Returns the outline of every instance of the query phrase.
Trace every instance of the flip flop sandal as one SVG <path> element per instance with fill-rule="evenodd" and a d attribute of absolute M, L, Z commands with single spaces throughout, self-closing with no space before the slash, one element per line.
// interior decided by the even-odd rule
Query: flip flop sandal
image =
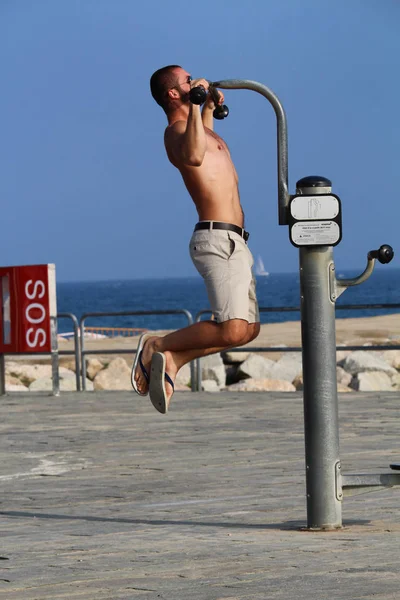
<path fill-rule="evenodd" d="M 152 357 L 149 389 L 150 399 L 153 405 L 160 413 L 167 414 L 170 401 L 167 397 L 165 386 L 165 382 L 169 383 L 174 391 L 174 384 L 169 375 L 165 372 L 166 360 L 164 353 L 155 352 Z"/>
<path fill-rule="evenodd" d="M 148 384 L 149 384 L 150 378 L 148 373 L 142 361 L 143 348 L 146 341 L 152 334 L 143 334 L 140 338 L 136 353 L 134 362 L 131 373 L 131 383 L 133 388 L 136 393 L 143 397 L 148 395 L 148 391 L 144 393 L 142 393 L 138 390 L 136 381 L 135 380 L 135 375 L 137 367 L 139 366 Z"/>

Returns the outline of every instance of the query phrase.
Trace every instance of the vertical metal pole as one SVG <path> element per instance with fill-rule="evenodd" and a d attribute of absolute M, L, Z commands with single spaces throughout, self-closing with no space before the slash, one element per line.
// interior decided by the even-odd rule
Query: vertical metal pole
<path fill-rule="evenodd" d="M 302 337 L 304 398 L 307 509 L 308 529 L 333 529 L 342 527 L 339 445 L 337 386 L 336 367 L 335 304 L 334 291 L 331 286 L 332 276 L 334 269 L 332 246 L 311 246 L 300 248 L 301 323 Z M 314 195 L 331 192 L 330 180 L 323 180 L 313 188 L 306 178 L 297 183 L 297 194 Z"/>
<path fill-rule="evenodd" d="M 58 324 L 57 311 L 56 288 L 56 273 L 55 264 L 48 264 L 48 285 L 50 320 L 51 353 L 52 377 L 52 394 L 59 397 L 60 391 L 59 362 L 58 347 Z"/>
<path fill-rule="evenodd" d="M 75 365 L 76 387 L 77 391 L 81 391 L 80 355 L 79 329 L 79 324 L 77 319 L 75 315 L 71 313 L 58 313 L 57 316 L 58 319 L 63 318 L 67 318 L 71 319 L 73 323 L 74 337 L 74 349 Z"/>
<path fill-rule="evenodd" d="M 233 80 L 221 80 L 217 82 L 211 82 L 213 87 L 218 87 L 222 89 L 246 89 L 256 91 L 265 97 L 270 103 L 275 111 L 277 122 L 277 147 L 278 169 L 278 197 L 279 225 L 287 225 L 287 210 L 289 201 L 288 184 L 288 139 L 286 115 L 283 107 L 279 99 L 271 89 L 257 81 L 232 79 Z"/>
<path fill-rule="evenodd" d="M 57 336 L 57 317 L 50 317 L 51 336 L 52 346 L 51 358 L 52 370 L 52 393 L 55 397 L 60 395 L 60 388 L 59 365 L 58 343 Z"/>
<path fill-rule="evenodd" d="M 82 391 L 86 391 L 86 364 L 84 342 L 84 329 L 85 315 L 83 315 L 80 321 L 80 347 L 81 367 L 82 387 Z"/>
<path fill-rule="evenodd" d="M 5 380 L 5 356 L 4 354 L 0 354 L 0 396 L 5 395 L 6 391 Z"/>
<path fill-rule="evenodd" d="M 194 360 L 192 360 L 189 365 L 190 366 L 191 386 L 191 390 L 192 392 L 196 391 L 197 384 L 196 379 L 196 364 Z M 193 318 L 192 314 L 188 311 L 184 309 L 182 311 L 186 316 L 188 320 L 188 324 L 189 326 L 193 324 Z"/>
<path fill-rule="evenodd" d="M 197 381 L 196 379 L 197 375 L 196 364 L 196 360 L 195 362 L 194 360 L 190 362 L 191 384 L 191 391 L 194 392 L 197 390 Z"/>
<path fill-rule="evenodd" d="M 77 391 L 81 391 L 81 369 L 80 348 L 79 327 L 78 322 L 74 314 L 73 317 L 75 318 L 73 319 L 74 323 L 74 341 L 75 359 L 76 379 L 76 383 Z"/>
<path fill-rule="evenodd" d="M 196 358 L 196 391 L 200 392 L 201 390 L 202 392 L 202 371 L 201 362 L 200 358 Z"/>

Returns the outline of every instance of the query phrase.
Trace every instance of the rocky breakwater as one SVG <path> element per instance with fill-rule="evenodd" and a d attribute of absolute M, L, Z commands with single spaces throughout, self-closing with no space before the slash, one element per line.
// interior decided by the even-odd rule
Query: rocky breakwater
<path fill-rule="evenodd" d="M 276 358 L 268 358 L 260 354 L 245 351 L 239 352 L 226 352 L 201 359 L 202 381 L 202 391 L 217 392 L 222 390 L 236 392 L 247 391 L 301 391 L 303 386 L 301 352 L 283 352 Z M 360 391 L 379 391 L 400 390 L 400 350 L 388 350 L 386 351 L 342 351 L 337 353 L 337 379 L 339 392 Z M 87 369 L 86 390 L 131 390 L 131 373 L 132 359 L 128 360 L 122 357 L 110 358 L 88 358 L 86 365 Z M 51 365 L 26 363 L 18 361 L 6 361 L 6 392 L 52 391 Z M 60 391 L 76 391 L 75 361 L 60 359 Z M 188 390 L 191 386 L 189 365 L 185 365 L 178 375 L 176 383 L 176 391 Z"/>
<path fill-rule="evenodd" d="M 303 387 L 302 362 L 301 353 L 286 352 L 275 360 L 255 353 L 237 352 L 225 352 L 220 355 L 216 355 L 202 359 L 202 390 L 207 391 L 214 391 L 225 390 L 237 392 L 244 391 L 301 391 Z M 337 383 L 339 392 L 362 391 L 393 391 L 400 390 L 400 350 L 388 350 L 386 351 L 342 351 L 337 353 Z M 222 382 L 222 367 L 226 374 L 225 383 Z"/>
<path fill-rule="evenodd" d="M 6 361 L 5 370 L 5 382 L 6 392 L 52 391 L 52 369 L 51 364 L 47 364 L 42 362 L 38 365 L 31 362 L 25 363 L 18 361 Z M 71 365 L 67 362 L 65 367 L 62 363 L 59 368 L 60 386 L 60 391 L 76 391 L 76 385 L 75 364 L 71 360 Z M 93 382 L 87 379 L 87 390 L 93 390 Z"/>
<path fill-rule="evenodd" d="M 132 390 L 131 381 L 131 371 L 133 360 L 128 361 L 121 357 L 112 358 L 103 357 L 99 358 L 89 358 L 86 362 L 86 391 L 101 390 Z M 5 370 L 6 392 L 52 391 L 52 368 L 50 363 L 43 360 L 37 365 L 32 362 L 12 361 L 7 360 Z M 60 380 L 60 391 L 76 391 L 75 360 L 60 358 L 59 376 Z M 190 385 L 190 369 L 187 364 L 179 373 L 176 383 L 176 390 L 187 390 Z"/>

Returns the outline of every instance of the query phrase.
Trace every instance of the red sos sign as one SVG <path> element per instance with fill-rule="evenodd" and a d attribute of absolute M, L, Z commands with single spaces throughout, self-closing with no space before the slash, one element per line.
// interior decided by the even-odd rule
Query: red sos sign
<path fill-rule="evenodd" d="M 0 353 L 23 353 L 50 352 L 57 349 L 55 320 L 57 312 L 56 308 L 55 265 L 34 265 L 27 266 L 0 268 Z"/>

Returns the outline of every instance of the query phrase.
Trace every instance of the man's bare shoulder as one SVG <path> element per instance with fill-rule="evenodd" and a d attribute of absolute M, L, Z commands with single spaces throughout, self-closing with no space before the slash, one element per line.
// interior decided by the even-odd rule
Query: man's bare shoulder
<path fill-rule="evenodd" d="M 166 127 L 164 137 L 166 141 L 175 139 L 185 132 L 187 124 L 186 121 L 182 120 L 180 121 L 176 121 L 172 124 Z"/>
<path fill-rule="evenodd" d="M 182 167 L 182 163 L 179 150 L 180 149 L 181 137 L 186 130 L 187 122 L 182 120 L 183 121 L 177 121 L 170 125 L 165 129 L 164 138 L 165 147 L 170 161 L 173 165 L 179 169 Z"/>

